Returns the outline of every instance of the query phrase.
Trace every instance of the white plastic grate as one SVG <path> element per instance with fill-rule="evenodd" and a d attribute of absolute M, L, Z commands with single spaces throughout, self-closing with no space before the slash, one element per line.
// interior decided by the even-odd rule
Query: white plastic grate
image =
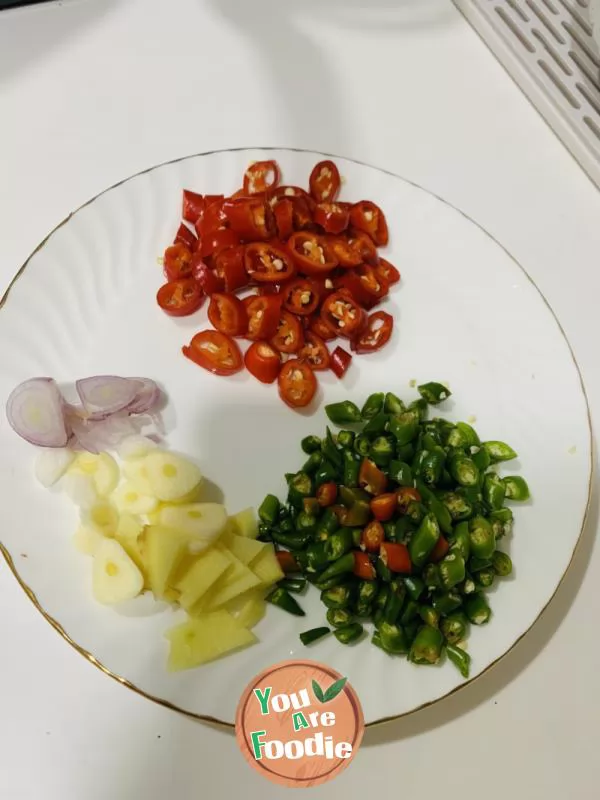
<path fill-rule="evenodd" d="M 455 4 L 478 32 L 507 70 L 571 151 L 595 183 L 600 187 L 600 50 L 592 37 L 590 5 L 593 0 L 454 0 Z"/>

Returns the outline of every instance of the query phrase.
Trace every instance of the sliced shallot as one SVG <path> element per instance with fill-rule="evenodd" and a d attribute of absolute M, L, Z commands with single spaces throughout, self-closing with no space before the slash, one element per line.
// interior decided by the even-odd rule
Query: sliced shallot
<path fill-rule="evenodd" d="M 133 400 L 129 405 L 127 409 L 130 414 L 140 414 L 150 410 L 155 406 L 160 398 L 161 392 L 159 387 L 153 380 L 145 378 L 131 378 L 130 380 L 138 384 L 135 396 Z"/>
<path fill-rule="evenodd" d="M 91 414 L 99 414 L 109 415 L 125 409 L 134 401 L 140 385 L 136 380 L 115 376 L 104 376 L 95 376 L 78 380 L 76 384 L 76 388 L 85 410 Z"/>
<path fill-rule="evenodd" d="M 28 380 L 16 387 L 8 398 L 6 412 L 9 423 L 16 433 L 34 445 L 45 447 L 64 447 L 67 443 L 69 435 L 63 414 L 63 399 L 56 383 L 52 378 L 41 377 Z"/>

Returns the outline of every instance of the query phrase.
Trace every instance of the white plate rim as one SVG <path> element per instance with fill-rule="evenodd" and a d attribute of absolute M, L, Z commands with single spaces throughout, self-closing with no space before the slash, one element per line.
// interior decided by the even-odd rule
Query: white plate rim
<path fill-rule="evenodd" d="M 434 192 L 409 179 L 390 170 L 352 157 L 320 152 L 308 148 L 271 146 L 220 148 L 182 156 L 156 164 L 132 174 L 102 190 L 72 211 L 55 226 L 33 250 L 11 280 L 0 300 L 0 312 L 8 300 L 11 290 L 22 275 L 33 257 L 40 251 L 57 231 L 70 221 L 72 217 L 102 196 L 135 178 L 166 166 L 221 153 L 236 153 L 253 150 L 268 152 L 277 151 L 302 153 L 333 160 L 339 159 L 386 174 L 424 192 L 459 214 L 478 229 L 507 255 L 536 291 L 552 316 L 566 344 L 578 377 L 581 390 L 585 404 L 590 454 L 587 497 L 579 534 L 573 546 L 571 556 L 554 591 L 529 627 L 517 637 L 509 648 L 474 677 L 464 682 L 445 694 L 403 713 L 380 718 L 366 724 L 367 729 L 413 715 L 450 697 L 486 675 L 514 650 L 544 614 L 560 589 L 579 549 L 590 512 L 595 466 L 595 453 L 592 424 L 588 396 L 580 367 L 568 338 L 557 316 L 548 300 L 527 271 L 510 251 L 484 227 L 461 209 Z M 90 652 L 73 640 L 60 623 L 45 610 L 32 589 L 19 574 L 12 556 L 4 544 L 0 540 L 0 552 L 17 582 L 42 616 L 69 645 L 104 674 L 141 696 L 159 705 L 221 729 L 233 730 L 235 725 L 212 716 L 195 713 L 145 691 L 107 667 Z"/>

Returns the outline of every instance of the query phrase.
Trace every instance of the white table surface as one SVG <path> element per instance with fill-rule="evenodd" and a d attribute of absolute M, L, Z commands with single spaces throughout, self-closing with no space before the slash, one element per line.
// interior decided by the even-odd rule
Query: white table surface
<path fill-rule="evenodd" d="M 147 166 L 182 155 L 223 147 L 253 145 L 301 146 L 354 157 L 393 170 L 449 200 L 486 227 L 529 270 L 561 320 L 582 368 L 594 417 L 600 412 L 599 317 L 600 195 L 450 2 L 435 0 L 68 0 L 0 13 L 0 292 L 32 249 L 63 216 L 103 188 Z M 331 785 L 312 790 L 316 797 L 363 797 L 378 777 L 389 791 L 417 800 L 487 798 L 596 798 L 600 776 L 597 737 L 600 679 L 599 595 L 600 555 L 593 550 L 599 512 L 595 503 L 575 563 L 547 612 L 515 650 L 495 669 L 450 699 L 413 716 L 369 732 L 352 767 Z M 248 768 L 230 734 L 209 728 L 146 701 L 101 674 L 69 647 L 35 611 L 2 561 L 0 571 L 0 795 L 8 800 L 99 800 L 224 798 L 242 791 L 247 798 L 279 797 L 282 793 Z"/>

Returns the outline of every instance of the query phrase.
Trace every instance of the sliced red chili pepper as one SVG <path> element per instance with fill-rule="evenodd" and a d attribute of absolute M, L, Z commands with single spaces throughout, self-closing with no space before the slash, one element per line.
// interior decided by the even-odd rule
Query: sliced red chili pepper
<path fill-rule="evenodd" d="M 271 238 L 274 232 L 274 224 L 273 217 L 270 207 L 266 204 L 264 198 L 254 197 L 225 201 L 223 208 L 223 212 L 232 230 L 239 234 L 242 239 L 250 241 L 265 240 Z"/>
<path fill-rule="evenodd" d="M 183 219 L 192 224 L 195 224 L 202 214 L 205 207 L 205 200 L 204 196 L 188 190 L 183 190 L 182 207 L 182 215 Z"/>
<path fill-rule="evenodd" d="M 302 198 L 306 199 L 311 207 L 314 206 L 314 201 L 308 192 L 300 187 L 291 185 L 280 185 L 268 193 L 269 197 L 269 201 L 273 206 L 276 201 L 282 198 L 286 198 L 290 199 L 297 198 Z"/>
<path fill-rule="evenodd" d="M 280 239 L 286 239 L 294 232 L 293 221 L 293 204 L 289 198 L 282 198 L 274 205 L 273 210 L 277 232 Z"/>
<path fill-rule="evenodd" d="M 336 267 L 337 261 L 327 247 L 324 239 L 315 234 L 306 232 L 297 232 L 289 238 L 287 245 L 295 260 L 298 270 L 309 276 L 317 276 L 329 273 Z"/>
<path fill-rule="evenodd" d="M 407 546 L 401 543 L 385 542 L 381 545 L 380 556 L 383 563 L 393 572 L 404 574 L 410 574 L 412 571 L 412 565 Z"/>
<path fill-rule="evenodd" d="M 315 223 L 322 227 L 326 233 L 333 234 L 340 234 L 348 227 L 350 216 L 349 208 L 348 204 L 323 202 L 318 204 L 315 208 L 313 216 Z"/>
<path fill-rule="evenodd" d="M 376 576 L 376 571 L 367 553 L 358 551 L 354 551 L 354 565 L 353 574 L 364 580 L 373 580 Z"/>
<path fill-rule="evenodd" d="M 365 329 L 352 343 L 352 349 L 359 354 L 364 354 L 374 352 L 382 348 L 390 340 L 393 330 L 394 321 L 392 316 L 386 312 L 382 311 L 378 311 L 368 317 L 367 323 Z"/>
<path fill-rule="evenodd" d="M 214 258 L 214 270 L 219 279 L 223 281 L 226 292 L 234 292 L 247 286 L 249 281 L 244 262 L 244 254 L 245 248 L 242 244 L 220 251 Z"/>
<path fill-rule="evenodd" d="M 341 291 L 337 291 L 327 297 L 323 303 L 321 310 L 321 316 L 327 324 L 334 328 L 339 336 L 343 336 L 348 338 L 352 338 L 358 334 L 362 329 L 364 325 L 364 313 L 362 309 L 352 296 Z"/>
<path fill-rule="evenodd" d="M 322 371 L 329 368 L 331 361 L 330 353 L 324 341 L 310 330 L 305 332 L 304 337 L 305 342 L 299 353 L 299 358 L 309 363 L 314 371 Z"/>
<path fill-rule="evenodd" d="M 318 202 L 331 202 L 335 201 L 341 185 L 341 178 L 337 166 L 331 161 L 327 160 L 316 164 L 311 173 L 309 181 L 310 191 L 311 196 Z"/>
<path fill-rule="evenodd" d="M 276 334 L 269 340 L 273 347 L 282 353 L 297 353 L 304 344 L 304 333 L 300 322 L 297 317 L 282 309 Z"/>
<path fill-rule="evenodd" d="M 241 352 L 236 342 L 230 337 L 220 332 L 211 330 L 206 330 L 196 334 L 192 339 L 189 346 L 183 346 L 182 351 L 185 356 L 203 368 L 217 375 L 231 375 L 243 369 L 243 360 Z"/>
<path fill-rule="evenodd" d="M 248 316 L 248 327 L 247 338 L 251 340 L 262 340 L 269 339 L 276 334 L 279 325 L 282 297 L 278 294 L 266 296 L 252 296 L 244 298 L 243 302 L 246 308 Z"/>
<path fill-rule="evenodd" d="M 359 266 L 363 261 L 360 247 L 353 245 L 346 238 L 339 236 L 329 236 L 326 238 L 327 246 L 334 255 L 338 262 L 340 267 L 349 268 Z"/>
<path fill-rule="evenodd" d="M 450 545 L 443 535 L 440 536 L 434 548 L 429 557 L 430 561 L 435 563 L 442 560 L 446 555 L 448 553 Z"/>
<path fill-rule="evenodd" d="M 299 408 L 307 406 L 312 400 L 317 390 L 317 380 L 311 368 L 308 364 L 297 359 L 290 359 L 282 367 L 278 377 L 279 394 L 283 401 L 292 408 Z"/>
<path fill-rule="evenodd" d="M 340 379 L 344 376 L 350 365 L 353 357 L 338 345 L 331 356 L 331 368 L 335 375 Z"/>
<path fill-rule="evenodd" d="M 421 496 L 417 489 L 410 487 L 400 487 L 396 493 L 396 505 L 397 509 L 400 514 L 406 514 L 409 506 L 413 502 L 421 502 Z"/>
<path fill-rule="evenodd" d="M 350 234 L 349 244 L 351 248 L 355 253 L 356 257 L 360 259 L 360 263 L 364 263 L 376 266 L 379 262 L 380 258 L 374 243 L 368 235 L 361 231 L 351 229 Z"/>
<path fill-rule="evenodd" d="M 359 485 L 369 493 L 376 496 L 384 493 L 387 483 L 387 476 L 378 468 L 374 462 L 367 458 L 364 458 L 361 464 L 359 475 Z"/>
<path fill-rule="evenodd" d="M 340 526 L 344 526 L 346 518 L 348 514 L 348 509 L 341 505 L 337 504 L 332 506 L 331 505 L 331 510 L 335 515 L 337 519 Z"/>
<path fill-rule="evenodd" d="M 366 309 L 370 309 L 379 303 L 389 292 L 389 285 L 385 279 L 379 276 L 375 268 L 367 264 L 364 264 L 360 266 L 346 271 L 335 281 L 336 288 L 344 288 L 348 289 L 357 302 Z"/>
<path fill-rule="evenodd" d="M 230 336 L 237 336 L 245 334 L 248 327 L 248 316 L 245 308 L 241 300 L 233 294 L 214 293 L 211 298 L 208 310 L 208 318 L 215 329 Z"/>
<path fill-rule="evenodd" d="M 292 220 L 294 230 L 299 231 L 314 228 L 313 210 L 310 201 L 305 197 L 294 197 L 289 199 L 292 205 Z"/>
<path fill-rule="evenodd" d="M 361 537 L 361 548 L 371 553 L 378 553 L 385 537 L 384 529 L 380 521 L 375 520 L 371 522 L 363 529 Z"/>
<path fill-rule="evenodd" d="M 181 222 L 174 240 L 174 244 L 182 244 L 189 248 L 193 253 L 197 248 L 198 244 L 198 240 L 195 234 L 183 223 Z"/>
<path fill-rule="evenodd" d="M 342 293 L 347 293 L 363 308 L 369 310 L 380 302 L 374 295 L 370 294 L 366 287 L 360 279 L 354 269 L 349 269 L 340 276 L 335 278 L 334 283 L 336 290 Z"/>
<path fill-rule="evenodd" d="M 280 179 L 280 171 L 277 162 L 273 160 L 255 162 L 248 167 L 244 173 L 243 186 L 243 191 L 248 195 L 253 195 L 266 192 L 267 190 L 275 188 L 278 184 Z"/>
<path fill-rule="evenodd" d="M 256 242 L 246 246 L 244 258 L 246 271 L 250 277 L 259 282 L 280 283 L 292 277 L 295 272 L 295 265 L 289 253 L 281 246 L 276 246 L 271 243 Z"/>
<path fill-rule="evenodd" d="M 321 507 L 328 507 L 333 505 L 337 498 L 338 490 L 336 482 L 327 482 L 320 485 L 317 489 L 316 496 L 318 503 Z"/>
<path fill-rule="evenodd" d="M 388 244 L 388 228 L 385 216 L 381 209 L 374 203 L 370 201 L 360 201 L 352 206 L 350 213 L 350 221 L 353 227 L 368 234 L 377 246 L 384 246 Z"/>
<path fill-rule="evenodd" d="M 204 258 L 214 255 L 218 255 L 222 251 L 240 244 L 240 238 L 238 234 L 232 230 L 225 228 L 219 228 L 205 234 L 201 239 L 199 249 L 200 255 Z"/>
<path fill-rule="evenodd" d="M 244 362 L 249 372 L 260 381 L 264 383 L 273 383 L 277 378 L 281 364 L 281 358 L 280 353 L 273 348 L 269 343 L 262 341 L 256 341 L 251 344 L 244 357 Z"/>
<path fill-rule="evenodd" d="M 315 283 L 308 279 L 298 278 L 289 282 L 282 291 L 283 297 L 283 306 L 290 312 L 302 316 L 311 314 L 317 309 L 319 302 L 319 293 Z"/>
<path fill-rule="evenodd" d="M 199 254 L 195 252 L 192 263 L 192 276 L 200 286 L 206 295 L 212 295 L 213 293 L 223 291 L 224 287 L 224 283 L 201 258 Z"/>
<path fill-rule="evenodd" d="M 205 199 L 206 204 L 202 214 L 195 223 L 195 228 L 201 242 L 207 236 L 217 230 L 226 226 L 227 220 L 224 211 L 224 196 L 220 195 L 216 196 L 207 196 Z"/>
<path fill-rule="evenodd" d="M 169 282 L 191 277 L 192 273 L 192 263 L 193 255 L 189 247 L 181 243 L 171 245 L 165 250 L 163 262 L 165 276 Z"/>
<path fill-rule="evenodd" d="M 187 316 L 193 313 L 199 309 L 204 301 L 205 297 L 199 284 L 192 278 L 171 281 L 163 285 L 159 290 L 157 294 L 157 301 L 159 306 L 168 314 L 172 316 Z"/>
<path fill-rule="evenodd" d="M 290 551 L 281 550 L 275 553 L 281 569 L 285 574 L 296 573 L 300 571 L 300 566 Z"/>
<path fill-rule="evenodd" d="M 376 520 L 383 522 L 390 520 L 396 512 L 397 508 L 397 497 L 396 493 L 386 493 L 374 498 L 373 499 L 370 504 L 371 510 Z"/>
<path fill-rule="evenodd" d="M 267 283 L 263 282 L 256 286 L 256 294 L 263 296 L 275 295 L 279 294 L 279 285 L 275 283 Z"/>
<path fill-rule="evenodd" d="M 337 334 L 329 324 L 320 316 L 316 316 L 311 321 L 309 325 L 309 330 L 314 333 L 325 342 L 334 340 L 337 336 Z"/>
<path fill-rule="evenodd" d="M 387 260 L 381 257 L 379 263 L 376 269 L 376 274 L 390 285 L 392 285 L 400 281 L 401 276 L 399 270 Z"/>

